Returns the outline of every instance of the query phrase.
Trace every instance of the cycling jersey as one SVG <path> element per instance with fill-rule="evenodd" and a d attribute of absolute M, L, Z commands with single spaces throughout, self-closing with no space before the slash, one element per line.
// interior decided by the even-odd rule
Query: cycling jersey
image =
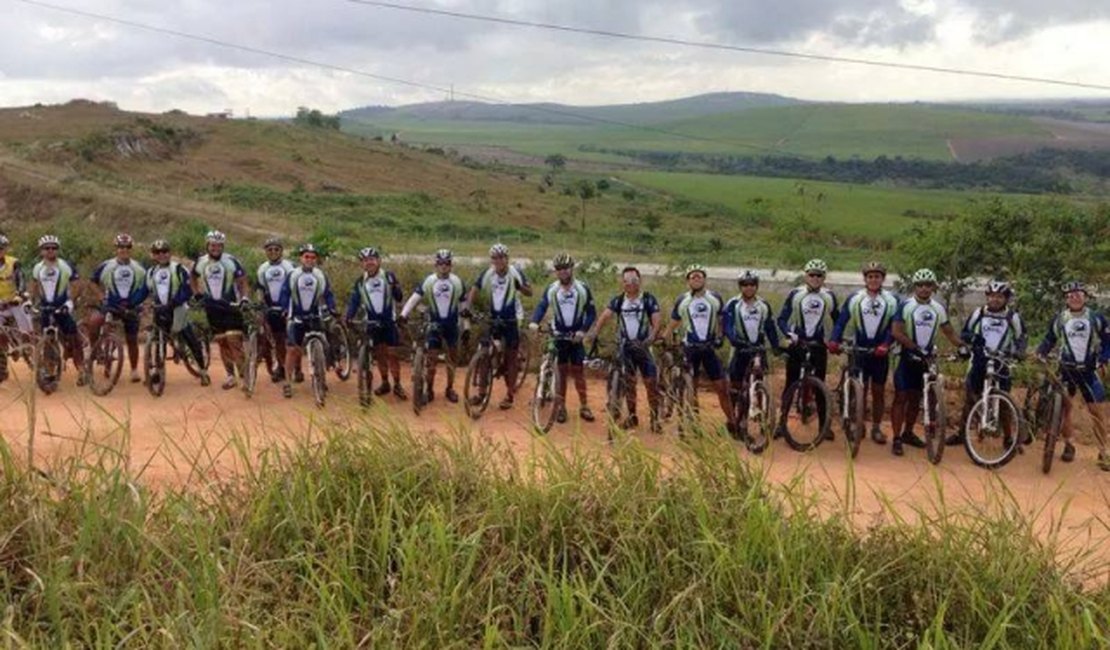
<path fill-rule="evenodd" d="M 237 298 L 236 280 L 245 276 L 245 271 L 240 263 L 234 256 L 224 253 L 219 258 L 214 258 L 207 254 L 199 257 L 192 271 L 192 276 L 200 279 L 201 292 L 209 302 L 228 304 Z"/>
<path fill-rule="evenodd" d="M 1082 364 L 1092 369 L 1096 366 L 1110 361 L 1110 323 L 1104 315 L 1086 306 L 1083 310 L 1076 312 L 1066 309 L 1058 314 L 1049 328 L 1037 351 L 1038 355 L 1047 355 L 1059 341 L 1061 345 L 1060 355 L 1063 360 L 1071 363 Z"/>
<path fill-rule="evenodd" d="M 794 334 L 804 341 L 824 341 L 826 320 L 833 323 L 839 318 L 839 311 L 837 297 L 825 287 L 815 290 L 803 285 L 792 290 L 788 295 L 778 318 L 778 326 L 785 335 Z"/>
<path fill-rule="evenodd" d="M 5 255 L 0 258 L 0 302 L 9 302 L 15 299 L 24 289 L 22 271 L 19 260 L 13 256 Z"/>
<path fill-rule="evenodd" d="M 65 260 L 58 258 L 52 263 L 41 259 L 32 269 L 32 279 L 40 285 L 40 304 L 52 307 L 65 307 L 72 308 L 69 292 L 72 281 L 80 279 L 76 267 Z"/>
<path fill-rule="evenodd" d="M 389 271 L 380 270 L 372 277 L 365 272 L 356 281 L 347 304 L 346 317 L 350 319 L 355 318 L 360 309 L 365 309 L 367 320 L 391 323 L 395 320 L 394 311 L 396 302 L 403 299 L 402 288 L 395 274 Z"/>
<path fill-rule="evenodd" d="M 672 321 L 681 321 L 684 343 L 693 344 L 711 342 L 717 339 L 720 334 L 720 318 L 724 302 L 720 294 L 708 290 L 704 290 L 698 294 L 688 291 L 680 296 L 676 301 L 671 315 Z"/>
<path fill-rule="evenodd" d="M 651 333 L 651 323 L 653 315 L 660 312 L 660 307 L 657 300 L 651 293 L 642 292 L 637 297 L 629 297 L 623 293 L 616 296 L 610 301 L 607 308 L 617 316 L 619 337 L 622 340 L 641 342 L 647 341 Z"/>
<path fill-rule="evenodd" d="M 280 304 L 281 294 L 290 274 L 295 268 L 291 262 L 283 258 L 276 262 L 266 261 L 259 266 L 256 273 L 256 286 L 263 296 L 263 303 L 269 307 L 276 307 Z"/>
<path fill-rule="evenodd" d="M 729 339 L 734 348 L 763 347 L 768 341 L 774 347 L 778 347 L 779 343 L 778 333 L 775 328 L 773 309 L 767 301 L 759 297 L 754 297 L 750 302 L 741 296 L 734 296 L 724 307 L 722 323 L 725 336 Z"/>
<path fill-rule="evenodd" d="M 320 268 L 314 268 L 309 270 L 299 266 L 290 273 L 280 298 L 279 305 L 289 318 L 301 318 L 318 316 L 323 308 L 333 313 L 336 308 L 335 298 L 326 275 Z"/>
<path fill-rule="evenodd" d="M 986 350 L 993 353 L 1016 354 L 1025 349 L 1025 331 L 1022 319 L 1016 311 L 1006 308 L 999 312 L 994 312 L 984 307 L 979 307 L 967 319 L 961 332 L 961 339 L 968 344 L 981 343 Z M 976 357 L 983 356 L 976 345 L 972 350 Z"/>
<path fill-rule="evenodd" d="M 830 341 L 841 342 L 848 328 L 853 332 L 855 344 L 862 347 L 874 347 L 880 345 L 890 345 L 892 341 L 892 322 L 899 306 L 898 297 L 885 289 L 874 295 L 865 289 L 860 289 L 849 296 L 838 316 L 830 337 Z"/>
<path fill-rule="evenodd" d="M 154 306 L 160 306 L 176 307 L 186 304 L 192 295 L 192 290 L 188 281 L 188 271 L 180 263 L 172 261 L 165 265 L 154 265 L 147 271 L 145 284 Z"/>
<path fill-rule="evenodd" d="M 893 321 L 903 323 L 907 337 L 914 341 L 918 347 L 923 353 L 928 354 L 932 352 L 937 337 L 943 325 L 949 323 L 947 311 L 943 304 L 933 298 L 923 304 L 917 298 L 911 297 L 905 301 L 895 313 Z"/>
<path fill-rule="evenodd" d="M 521 270 L 513 266 L 509 266 L 505 274 L 499 274 L 491 267 L 484 269 L 473 284 L 488 300 L 491 314 L 494 318 L 508 320 L 517 318 L 519 303 L 519 289 L 528 286 L 528 281 Z"/>
<path fill-rule="evenodd" d="M 544 292 L 532 316 L 532 322 L 537 323 L 541 322 L 550 306 L 553 310 L 553 326 L 555 331 L 562 334 L 587 331 L 596 319 L 596 310 L 591 291 L 585 283 L 574 278 L 568 286 L 556 281 L 550 284 Z"/>
<path fill-rule="evenodd" d="M 109 308 L 119 307 L 122 303 L 126 303 L 132 307 L 136 307 L 146 299 L 146 269 L 133 259 L 123 263 L 113 257 L 100 263 L 92 272 L 92 280 L 94 284 L 104 290 L 104 305 Z"/>
<path fill-rule="evenodd" d="M 417 300 L 423 299 L 429 308 L 429 315 L 433 322 L 457 324 L 460 305 L 465 296 L 465 285 L 459 277 L 453 273 L 444 278 L 434 273 L 429 276 L 419 285 L 415 289 L 413 298 Z M 402 313 L 407 316 L 408 312 L 415 303 L 411 297 Z"/>

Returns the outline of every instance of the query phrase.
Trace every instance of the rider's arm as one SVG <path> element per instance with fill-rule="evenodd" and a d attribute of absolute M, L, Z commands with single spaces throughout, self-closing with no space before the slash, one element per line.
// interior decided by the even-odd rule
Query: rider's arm
<path fill-rule="evenodd" d="M 591 339 L 597 337 L 601 329 L 605 324 L 615 314 L 608 305 L 601 313 L 594 324 L 589 329 L 586 336 Z"/>
<path fill-rule="evenodd" d="M 97 303 L 103 302 L 106 296 L 105 289 L 101 283 L 101 279 L 106 263 L 102 261 L 93 271 L 89 278 L 88 283 L 92 290 L 94 296 Z M 73 279 L 71 279 L 71 287 L 73 284 Z"/>
<path fill-rule="evenodd" d="M 792 334 L 792 327 L 790 323 L 793 310 L 794 297 L 797 290 L 792 290 L 787 296 L 777 320 L 777 324 L 781 332 L 788 337 Z"/>
<path fill-rule="evenodd" d="M 834 323 L 840 319 L 841 310 L 841 306 L 836 294 L 829 289 L 829 294 L 831 298 L 830 320 Z"/>
<path fill-rule="evenodd" d="M 25 293 L 27 289 L 25 278 L 20 261 L 16 260 L 13 264 L 13 274 L 12 279 L 17 296 Z"/>
<path fill-rule="evenodd" d="M 1024 322 L 1019 313 L 1015 312 L 1012 315 L 1012 320 L 1011 325 L 1014 329 L 1013 353 L 1018 356 L 1024 356 L 1028 346 L 1028 337 Z"/>
<path fill-rule="evenodd" d="M 517 278 L 517 290 L 525 296 L 531 297 L 533 294 L 533 289 L 522 269 L 512 265 L 511 269 L 515 274 Z"/>
<path fill-rule="evenodd" d="M 963 343 L 969 345 L 973 345 L 975 336 L 973 331 L 975 324 L 980 314 L 980 310 L 976 309 L 972 313 L 964 322 L 963 326 L 960 333 L 960 338 Z"/>
<path fill-rule="evenodd" d="M 176 307 L 188 303 L 192 296 L 193 292 L 188 273 L 182 266 L 178 266 L 177 271 L 179 282 L 178 292 L 171 298 L 171 306 Z M 148 293 L 150 289 L 148 284 Z"/>
<path fill-rule="evenodd" d="M 324 298 L 325 304 L 330 314 L 334 314 L 338 313 L 336 299 L 335 295 L 331 287 L 330 280 L 326 285 L 323 298 Z"/>
<path fill-rule="evenodd" d="M 905 325 L 904 321 L 901 317 L 899 312 L 892 324 L 892 335 L 894 340 L 901 345 L 904 349 L 911 350 L 917 349 L 917 344 L 905 332 Z"/>
<path fill-rule="evenodd" d="M 389 289 L 394 302 L 401 302 L 404 298 L 403 290 L 395 274 L 391 271 L 386 271 L 386 278 L 389 285 Z"/>
<path fill-rule="evenodd" d="M 294 279 L 291 274 L 285 280 L 282 285 L 277 305 L 281 310 L 285 314 L 286 318 L 292 318 L 292 295 Z"/>
<path fill-rule="evenodd" d="M 195 260 L 192 267 L 189 271 L 191 289 L 195 295 L 203 295 L 203 289 L 201 283 L 200 275 L 197 269 L 197 263 Z"/>
<path fill-rule="evenodd" d="M 1057 319 L 1055 317 L 1050 324 L 1043 338 L 1036 351 L 1036 355 L 1040 357 L 1045 357 L 1050 353 L 1057 343 L 1056 328 Z"/>
<path fill-rule="evenodd" d="M 548 296 L 548 292 L 544 291 L 541 295 L 541 297 L 531 317 L 531 323 L 538 324 L 543 320 L 549 305 Z"/>
<path fill-rule="evenodd" d="M 830 342 L 838 343 L 842 342 L 845 331 L 849 323 L 850 317 L 850 310 L 846 302 L 844 308 L 840 309 L 838 315 L 836 316 L 833 328 L 829 338 Z"/>
<path fill-rule="evenodd" d="M 1101 367 L 1110 363 L 1110 321 L 1102 314 L 1098 314 L 1095 320 L 1100 341 L 1100 351 L 1098 357 L 1098 365 Z"/>
<path fill-rule="evenodd" d="M 403 318 L 407 319 L 413 310 L 419 303 L 423 297 L 422 291 L 419 289 L 413 292 L 402 308 L 400 315 Z"/>
<path fill-rule="evenodd" d="M 136 282 L 132 289 L 128 300 L 130 308 L 135 309 L 139 308 L 149 295 L 149 290 L 145 281 L 143 282 Z M 137 274 L 139 278 L 146 279 L 146 269 L 140 264 L 136 264 L 141 272 Z"/>
<path fill-rule="evenodd" d="M 594 323 L 597 319 L 597 311 L 594 302 L 592 292 L 587 285 L 586 290 L 587 297 L 584 311 L 583 320 L 580 331 L 586 332 Z"/>
<path fill-rule="evenodd" d="M 682 322 L 679 310 L 679 306 L 682 300 L 681 296 L 676 300 L 672 309 L 670 320 L 665 327 L 663 332 L 661 338 L 665 339 L 669 338 L 676 329 Z"/>
<path fill-rule="evenodd" d="M 344 318 L 349 321 L 356 316 L 361 305 L 361 293 L 359 287 L 359 282 L 356 280 L 355 284 L 348 299 Z"/>
<path fill-rule="evenodd" d="M 736 328 L 735 311 L 737 300 L 733 299 L 726 304 L 722 311 L 721 325 L 723 334 L 735 348 L 739 345 L 739 339 Z"/>

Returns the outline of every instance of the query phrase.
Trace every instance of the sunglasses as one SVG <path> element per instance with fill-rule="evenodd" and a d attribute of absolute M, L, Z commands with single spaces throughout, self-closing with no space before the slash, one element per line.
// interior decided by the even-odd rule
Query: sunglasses
<path fill-rule="evenodd" d="M 45 246 L 40 250 L 49 251 L 54 251 L 59 250 L 59 247 L 55 246 Z"/>
<path fill-rule="evenodd" d="M 738 283 L 740 287 L 749 287 L 758 286 L 758 284 L 753 282 L 742 282 Z"/>
<path fill-rule="evenodd" d="M 569 270 L 573 268 L 572 266 L 556 266 L 554 270 L 559 271 Z"/>
<path fill-rule="evenodd" d="M 271 247 L 266 247 L 264 250 L 268 252 L 279 251 L 279 252 L 283 250 L 282 247 L 274 246 L 269 246 Z"/>
<path fill-rule="evenodd" d="M 130 245 L 126 245 L 128 246 L 116 246 L 117 250 L 131 250 L 132 246 Z"/>
<path fill-rule="evenodd" d="M 168 249 L 158 249 L 160 250 L 155 250 L 151 252 L 156 255 L 164 254 L 167 254 L 171 251 Z"/>
<path fill-rule="evenodd" d="M 813 278 L 821 278 L 825 277 L 825 273 L 811 272 L 806 274 L 808 275 L 806 276 Z"/>

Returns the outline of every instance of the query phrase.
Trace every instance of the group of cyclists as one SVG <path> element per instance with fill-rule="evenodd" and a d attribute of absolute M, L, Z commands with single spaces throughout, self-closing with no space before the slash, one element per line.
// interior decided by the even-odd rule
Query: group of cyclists
<path fill-rule="evenodd" d="M 252 276 L 225 248 L 226 235 L 215 230 L 207 233 L 205 251 L 190 268 L 175 260 L 169 242 L 159 239 L 149 246 L 153 263 L 147 268 L 133 259 L 134 238 L 122 233 L 115 237 L 115 256 L 96 266 L 90 277 L 98 303 L 83 325 L 93 347 L 108 316 L 122 321 L 132 382 L 138 382 L 140 309 L 149 300 L 155 326 L 179 338 L 195 359 L 203 358 L 203 341 L 188 315 L 191 307 L 202 308 L 225 369 L 223 389 L 234 389 L 246 374 L 243 340 L 246 308 L 257 304 L 274 344 L 271 378 L 289 398 L 295 383 L 304 380 L 300 362 L 306 334 L 319 326 L 321 315 L 339 319 L 374 336 L 373 358 L 382 378 L 374 394 L 409 400 L 400 380 L 400 329 L 418 308 L 433 326 L 425 329 L 429 356 L 423 400 L 434 400 L 435 369 L 441 354 L 447 366 L 443 397 L 457 403 L 455 371 L 461 331 L 480 307 L 504 348 L 506 392 L 498 407 L 511 410 L 516 400 L 523 323 L 534 333 L 547 319 L 560 374 L 573 382 L 578 396 L 578 416 L 588 422 L 597 419 L 588 402 L 585 362 L 605 323 L 615 321 L 622 364 L 645 384 L 651 430 L 659 431 L 662 390 L 653 343 L 678 340 L 686 368 L 713 388 L 731 434 L 749 437 L 744 409 L 733 408 L 757 357 L 765 368 L 769 351 L 786 356 L 786 389 L 805 371 L 824 381 L 830 355 L 847 348 L 869 352 L 852 356 L 870 395 L 870 438 L 879 446 L 888 443 L 880 425 L 886 411 L 887 382 L 893 366 L 892 453 L 901 456 L 905 446 L 925 447 L 913 428 L 918 419 L 926 365 L 944 336 L 970 364 L 965 383 L 964 419 L 982 391 L 988 358 L 1024 356 L 1028 336 L 1007 281 L 988 282 L 985 305 L 975 310 L 957 332 L 937 294 L 937 277 L 930 269 L 919 269 L 910 277 L 911 293 L 903 298 L 884 288 L 887 272 L 882 262 L 867 262 L 862 269 L 862 286 L 842 301 L 826 286 L 827 264 L 818 258 L 805 263 L 803 283 L 789 292 L 778 314 L 759 293 L 760 276 L 745 270 L 737 277 L 738 294 L 728 300 L 707 287 L 707 268 L 697 264 L 685 268 L 686 291 L 676 298 L 666 318 L 660 300 L 644 289 L 641 272 L 631 265 L 619 271 L 623 291 L 609 300 L 599 314 L 589 285 L 575 277 L 575 259 L 564 252 L 553 257 L 555 279 L 540 292 L 536 307 L 528 316 L 520 297 L 534 294 L 525 272 L 510 262 L 508 248 L 498 242 L 489 251 L 490 264 L 469 287 L 454 271 L 451 250 L 436 251 L 433 271 L 406 296 L 396 274 L 383 268 L 381 251 L 369 246 L 357 252 L 361 267 L 342 314 L 334 290 L 313 244 L 302 244 L 291 261 L 278 238 L 264 242 L 266 259 Z M 80 276 L 75 266 L 60 256 L 61 242 L 52 234 L 38 240 L 39 257 L 28 274 L 8 251 L 9 241 L 0 235 L 0 318 L 10 319 L 15 330 L 31 336 L 35 312 L 59 329 L 83 386 L 89 373 L 75 315 L 71 287 Z M 1092 416 L 1100 447 L 1099 468 L 1110 471 L 1102 409 L 1107 397 L 1099 375 L 1110 360 L 1110 323 L 1091 306 L 1085 284 L 1073 280 L 1063 286 L 1064 304 L 1034 353 L 1042 359 L 1055 352 L 1061 361 L 1060 374 L 1070 396 L 1080 395 Z M 629 416 L 618 426 L 639 427 L 634 390 L 628 392 Z M 1069 425 L 1064 427 L 1063 462 L 1076 456 Z M 566 422 L 566 381 L 557 382 L 561 406 L 555 421 Z M 774 436 L 784 436 L 789 400 L 783 399 Z M 7 341 L 0 341 L 0 382 L 8 377 Z M 726 365 L 717 353 L 726 340 L 732 349 Z M 960 445 L 964 434 L 960 426 L 945 442 Z M 203 386 L 211 382 L 204 367 L 198 375 Z"/>

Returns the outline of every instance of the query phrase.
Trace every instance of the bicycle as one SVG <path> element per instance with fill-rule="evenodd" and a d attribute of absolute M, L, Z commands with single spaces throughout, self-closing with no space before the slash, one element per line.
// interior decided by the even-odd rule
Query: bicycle
<path fill-rule="evenodd" d="M 479 419 L 488 407 L 491 398 L 493 385 L 496 379 L 502 377 L 507 370 L 507 362 L 504 338 L 504 329 L 515 323 L 515 319 L 490 318 L 488 331 L 479 339 L 477 348 L 468 363 L 463 394 L 464 404 L 467 414 L 473 419 Z M 519 376 L 524 373 L 525 369 L 518 368 L 518 374 L 514 386 L 520 381 Z"/>
<path fill-rule="evenodd" d="M 245 395 L 249 400 L 253 395 L 257 386 L 258 368 L 261 353 L 259 340 L 260 334 L 265 328 L 260 321 L 263 316 L 259 306 L 248 302 L 240 302 L 239 307 L 244 328 L 243 345 L 242 389 Z"/>
<path fill-rule="evenodd" d="M 763 347 L 747 346 L 735 349 L 737 354 L 751 354 L 752 358 L 743 384 L 739 387 L 730 387 L 730 394 L 733 411 L 733 421 L 739 425 L 743 417 L 746 421 L 746 432 L 743 436 L 745 445 L 751 453 L 759 454 L 764 451 L 773 434 L 774 422 L 774 408 L 772 395 L 765 377 Z M 759 432 L 759 437 L 751 435 L 753 430 Z"/>
<path fill-rule="evenodd" d="M 839 382 L 835 391 L 839 399 L 840 419 L 851 457 L 856 459 L 865 435 L 866 393 L 863 371 L 859 364 L 859 357 L 874 354 L 874 349 L 844 343 L 841 348 L 847 356 L 847 363 L 842 367 Z"/>
<path fill-rule="evenodd" d="M 799 377 L 789 385 L 783 395 L 784 407 L 780 421 L 780 428 L 789 446 L 796 451 L 809 451 L 815 449 L 825 439 L 831 428 L 831 420 L 829 416 L 830 393 L 826 383 L 815 375 L 815 367 L 812 362 L 812 350 L 825 348 L 825 343 L 812 341 L 800 344 L 802 355 L 802 363 Z M 789 417 L 792 412 L 796 415 L 796 425 L 790 426 Z"/>
<path fill-rule="evenodd" d="M 372 401 L 374 351 L 378 343 L 379 334 L 385 327 L 382 321 L 362 319 L 352 319 L 349 323 L 357 333 L 354 337 L 358 344 L 356 356 L 359 405 L 363 407 L 369 407 Z"/>
<path fill-rule="evenodd" d="M 328 353 L 327 352 L 328 342 L 322 315 L 315 315 L 291 319 L 290 326 L 298 325 L 303 327 L 304 334 L 303 347 L 307 361 L 312 389 L 315 403 L 318 408 L 324 408 L 327 392 Z"/>
<path fill-rule="evenodd" d="M 326 311 L 321 311 L 321 323 L 326 340 L 327 364 L 328 368 L 334 369 L 337 377 L 341 381 L 348 381 L 353 371 L 351 338 L 348 330 L 342 322 Z"/>
<path fill-rule="evenodd" d="M 425 317 L 424 323 L 419 329 L 418 335 L 412 337 L 413 352 L 412 363 L 412 402 L 414 413 L 419 415 L 427 404 L 431 388 L 428 382 L 428 356 L 432 351 L 428 343 L 429 337 L 442 331 L 441 325 L 437 322 L 432 321 L 430 317 Z"/>
<path fill-rule="evenodd" d="M 1062 432 L 1067 388 L 1061 377 L 1061 370 L 1078 371 L 1085 369 L 1085 364 L 1064 361 L 1059 359 L 1054 362 L 1057 367 L 1055 373 L 1047 360 L 1037 359 L 1043 368 L 1039 382 L 1027 392 L 1023 412 L 1023 419 L 1030 433 L 1043 432 L 1044 444 L 1041 469 L 1044 474 L 1049 474 L 1055 457 L 1055 449 Z"/>
<path fill-rule="evenodd" d="M 1020 415 L 1016 404 L 1011 395 L 1001 389 L 1001 381 L 1010 375 L 1011 368 L 1016 361 L 1010 357 L 983 349 L 983 353 L 987 361 L 982 395 L 971 409 L 965 423 L 965 448 L 972 461 L 978 466 L 990 469 L 1005 466 L 1018 453 L 1020 445 Z"/>
<path fill-rule="evenodd" d="M 669 403 L 669 412 L 672 416 L 677 410 L 679 418 L 679 435 L 683 434 L 685 430 L 691 428 L 698 415 L 698 406 L 696 390 L 696 383 L 688 352 L 700 352 L 708 349 L 715 354 L 716 345 L 711 341 L 695 343 L 678 343 L 671 346 L 671 354 L 675 355 L 671 361 L 666 382 L 666 393 Z"/>
<path fill-rule="evenodd" d="M 927 355 L 917 354 L 925 366 L 921 406 L 921 414 L 925 437 L 925 447 L 928 460 L 935 465 L 941 463 L 946 443 L 946 405 L 944 393 L 944 377 L 940 372 L 935 352 Z M 949 357 L 953 360 L 957 357 Z"/>
<path fill-rule="evenodd" d="M 533 423 L 540 432 L 545 434 L 550 431 L 559 413 L 565 406 L 565 399 L 562 395 L 562 383 L 564 379 L 559 368 L 558 359 L 557 343 L 561 341 L 573 341 L 574 334 L 556 332 L 550 328 L 546 328 L 542 331 L 547 335 L 537 374 L 537 383 L 531 405 Z"/>
<path fill-rule="evenodd" d="M 36 383 L 42 392 L 47 395 L 54 393 L 57 389 L 64 370 L 65 348 L 62 344 L 59 329 L 55 321 L 58 308 L 44 305 L 39 309 L 31 312 L 39 316 L 39 335 L 33 352 L 37 367 Z"/>
<path fill-rule="evenodd" d="M 200 379 L 202 387 L 210 385 L 210 379 L 206 372 L 207 366 L 207 358 L 197 360 L 180 332 L 174 335 L 153 321 L 147 329 L 144 351 L 144 383 L 153 397 L 160 397 L 164 392 L 167 380 L 166 373 L 166 362 L 168 357 L 176 364 L 184 362 L 189 373 Z M 206 348 L 202 342 L 202 355 Z"/>
<path fill-rule="evenodd" d="M 131 317 L 138 318 L 138 312 L 131 310 L 108 310 L 105 314 L 99 338 L 91 350 L 87 365 L 90 391 L 96 396 L 107 396 L 117 384 L 122 371 L 125 352 L 124 340 L 120 333 L 124 320 Z"/>

